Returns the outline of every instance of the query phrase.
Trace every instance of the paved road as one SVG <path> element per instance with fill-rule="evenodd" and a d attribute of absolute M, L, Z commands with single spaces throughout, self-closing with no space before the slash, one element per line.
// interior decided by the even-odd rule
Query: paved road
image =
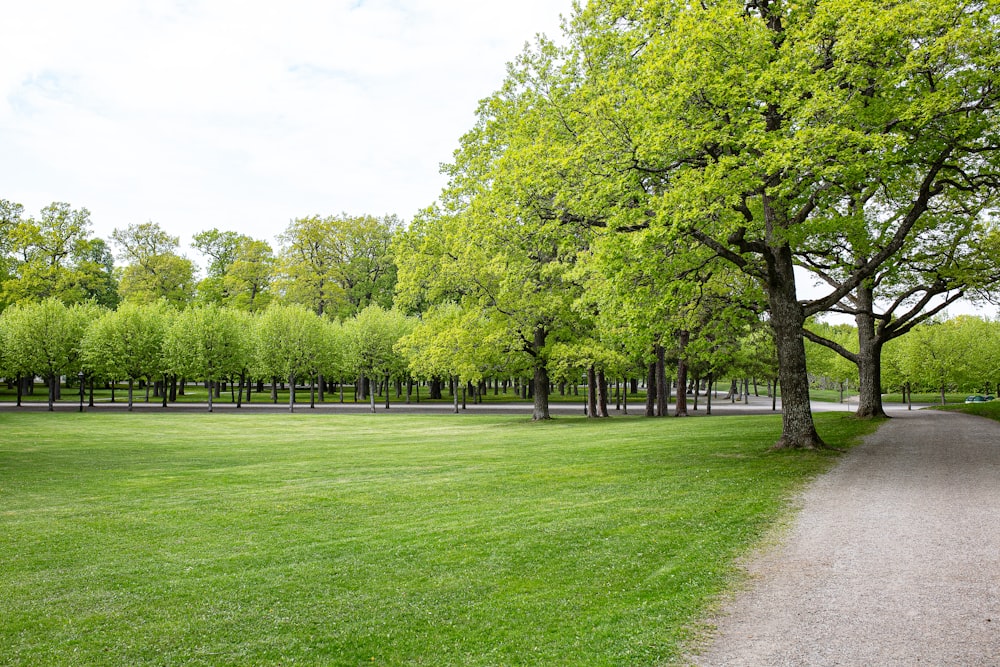
<path fill-rule="evenodd" d="M 707 651 L 692 660 L 698 665 L 766 666 L 1000 665 L 1000 423 L 960 414 L 925 411 L 899 413 L 803 494 L 800 513 L 778 545 L 750 563 L 750 588 L 737 596 L 718 618 L 718 635 Z"/>

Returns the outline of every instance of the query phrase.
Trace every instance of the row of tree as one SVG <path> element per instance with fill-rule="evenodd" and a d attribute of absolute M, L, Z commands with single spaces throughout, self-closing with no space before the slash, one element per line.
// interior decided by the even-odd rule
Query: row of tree
<path fill-rule="evenodd" d="M 893 339 L 882 351 L 882 390 L 904 393 L 915 392 L 939 393 L 941 403 L 945 402 L 947 392 L 1000 394 L 1000 322 L 971 316 L 961 316 L 945 320 L 933 320 L 915 327 L 909 335 Z M 860 381 L 857 365 L 825 346 L 808 343 L 807 350 L 810 372 L 813 377 L 831 381 L 842 390 L 857 390 Z M 854 351 L 858 348 L 857 328 L 850 325 L 814 324 L 824 337 Z"/>
<path fill-rule="evenodd" d="M 55 298 L 67 305 L 90 302 L 113 309 L 121 301 L 148 303 L 164 300 L 177 309 L 194 304 L 216 304 L 253 312 L 265 309 L 271 302 L 296 303 L 320 313 L 347 317 L 372 304 L 391 307 L 395 282 L 395 265 L 391 252 L 392 239 L 403 226 L 396 216 L 311 216 L 293 220 L 279 237 L 277 253 L 269 242 L 232 231 L 208 230 L 195 234 L 190 243 L 208 260 L 200 278 L 194 262 L 180 253 L 180 239 L 151 221 L 113 230 L 110 243 L 92 236 L 89 210 L 58 202 L 45 207 L 36 218 L 26 214 L 22 205 L 0 199 L 0 306 Z"/>
<path fill-rule="evenodd" d="M 67 306 L 55 298 L 15 305 L 0 312 L 0 374 L 17 386 L 19 403 L 24 386 L 40 376 L 46 380 L 51 410 L 63 377 L 78 377 L 90 383 L 128 381 L 130 408 L 136 381 L 161 385 L 165 403 L 179 380 L 204 381 L 209 387 L 227 381 L 249 396 L 251 384 L 269 382 L 276 401 L 275 386 L 288 381 L 291 406 L 295 403 L 295 387 L 305 384 L 322 392 L 329 383 L 356 383 L 359 394 L 368 394 L 374 411 L 374 393 L 367 387 L 422 380 L 437 385 L 481 387 L 487 379 L 516 379 L 518 384 L 531 373 L 530 359 L 511 351 L 504 343 L 504 332 L 490 329 L 487 321 L 456 306 L 439 307 L 419 318 L 372 304 L 341 323 L 298 305 L 273 305 L 258 313 L 213 304 L 192 306 L 179 311 L 164 300 L 151 304 L 124 302 L 114 311 L 89 302 Z M 550 364 L 553 382 L 576 385 L 585 377 L 591 416 L 607 416 L 607 379 L 626 380 L 644 375 L 642 363 L 611 353 L 596 366 L 592 354 L 569 344 L 553 348 Z M 773 377 L 774 367 L 760 361 L 772 357 L 767 337 L 757 331 L 726 350 L 716 347 L 714 359 L 687 360 L 696 386 L 699 380 L 711 381 L 713 369 L 723 362 L 730 371 L 754 377 Z M 673 382 L 659 382 L 651 375 L 647 409 L 650 415 L 664 415 Z M 679 391 L 676 415 L 684 411 L 684 393 Z"/>
<path fill-rule="evenodd" d="M 250 380 L 267 379 L 273 387 L 288 381 L 294 405 L 295 387 L 304 383 L 315 387 L 322 377 L 341 379 L 363 376 L 371 380 L 406 377 L 405 361 L 395 349 L 397 343 L 412 327 L 412 321 L 397 312 L 371 305 L 343 323 L 325 318 L 299 305 L 274 305 L 259 313 L 211 304 L 176 310 L 165 301 L 149 304 L 126 302 L 113 311 L 90 303 L 67 306 L 53 297 L 40 302 L 17 304 L 0 312 L 0 375 L 16 379 L 19 400 L 23 381 L 43 376 L 49 389 L 50 410 L 62 376 L 81 376 L 90 381 L 128 381 L 130 408 L 135 381 L 157 382 L 176 388 L 177 379 L 204 381 L 209 385 L 225 381 L 249 390 Z"/>
<path fill-rule="evenodd" d="M 938 1 L 829 0 L 822 3 L 745 0 L 620 2 L 592 0 L 575 8 L 560 43 L 541 38 L 514 63 L 502 88 L 480 105 L 477 124 L 461 139 L 440 204 L 420 214 L 401 243 L 398 297 L 407 308 L 449 301 L 507 324 L 523 351 L 534 358 L 536 386 L 544 386 L 555 344 L 587 343 L 595 361 L 637 345 L 652 360 L 667 347 L 713 346 L 731 336 L 746 311 L 765 313 L 773 335 L 782 388 L 783 430 L 778 446 L 821 447 L 809 407 L 805 336 L 842 354 L 858 367 L 863 417 L 881 415 L 881 348 L 964 295 L 988 291 L 1000 275 L 1000 238 L 994 216 L 1000 186 L 1000 51 L 1000 8 L 994 3 L 965 0 Z M 814 317 L 832 310 L 854 317 L 858 341 L 854 352 L 809 326 Z M 803 300 L 799 270 L 805 269 L 821 290 Z"/>

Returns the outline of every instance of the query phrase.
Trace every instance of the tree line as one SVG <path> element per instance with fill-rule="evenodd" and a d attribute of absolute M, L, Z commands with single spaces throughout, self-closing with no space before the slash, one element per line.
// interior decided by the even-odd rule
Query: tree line
<path fill-rule="evenodd" d="M 963 315 L 947 319 L 935 318 L 914 328 L 908 336 L 895 338 L 883 349 L 881 381 L 883 391 L 901 394 L 906 400 L 912 392 L 937 394 L 941 403 L 946 403 L 946 394 L 958 392 L 1000 396 L 1000 321 L 975 316 Z M 857 366 L 828 347 L 809 342 L 807 346 L 810 373 L 815 378 L 822 378 L 843 390 L 856 392 L 860 384 Z M 815 323 L 814 327 L 822 331 L 825 337 L 853 350 L 857 349 L 857 327 L 844 324 Z"/>
<path fill-rule="evenodd" d="M 117 230 L 112 238 L 128 266 L 117 277 L 117 297 L 127 303 L 212 304 L 267 316 L 269 303 L 297 304 L 328 320 L 352 318 L 372 303 L 417 318 L 399 345 L 413 375 L 474 378 L 515 372 L 532 376 L 535 419 L 548 418 L 548 393 L 559 373 L 584 372 L 598 394 L 603 378 L 643 373 L 657 414 L 664 414 L 671 386 L 687 387 L 692 377 L 719 376 L 751 350 L 754 362 L 773 366 L 781 384 L 783 425 L 779 447 L 822 447 L 810 413 L 806 340 L 825 347 L 857 367 L 860 417 L 882 416 L 883 351 L 962 297 L 988 295 L 1000 274 L 1000 238 L 995 217 L 1000 182 L 1000 84 L 1000 12 L 994 4 L 970 0 L 795 3 L 729 0 L 707 3 L 591 0 L 574 8 L 559 41 L 541 37 L 512 64 L 499 90 L 481 102 L 475 125 L 462 137 L 437 203 L 421 212 L 405 227 L 396 219 L 376 219 L 377 234 L 346 216 L 296 219 L 279 238 L 279 251 L 231 232 L 207 231 L 194 241 L 213 262 L 196 288 L 172 238 L 152 223 Z M 63 233 L 86 218 L 63 205 L 8 238 L 9 270 L 3 293 L 10 303 L 63 283 L 98 303 L 107 267 L 107 248 L 59 249 Z M 854 318 L 856 344 L 848 345 L 814 322 L 830 311 Z M 20 229 L 18 207 L 4 203 L 3 229 Z M 816 285 L 813 296 L 803 298 L 802 277 Z M 683 415 L 686 394 L 678 390 L 675 411 Z"/>

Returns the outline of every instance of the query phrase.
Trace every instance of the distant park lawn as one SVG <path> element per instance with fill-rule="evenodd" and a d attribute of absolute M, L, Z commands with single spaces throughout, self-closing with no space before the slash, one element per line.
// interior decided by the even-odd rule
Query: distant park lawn
<path fill-rule="evenodd" d="M 942 406 L 937 406 L 937 409 L 962 412 L 969 414 L 987 417 L 995 420 L 1000 421 L 1000 400 L 988 401 L 990 402 Z"/>
<path fill-rule="evenodd" d="M 778 416 L 586 421 L 575 417 L 534 425 L 519 417 L 471 416 L 23 413 L 0 413 L 0 654 L 3 665 L 657 665 L 677 658 L 720 591 L 734 582 L 733 559 L 748 550 L 784 511 L 791 493 L 837 459 L 833 453 L 771 452 L 781 426 Z M 829 443 L 844 447 L 875 426 L 839 413 L 817 415 L 818 430 Z"/>

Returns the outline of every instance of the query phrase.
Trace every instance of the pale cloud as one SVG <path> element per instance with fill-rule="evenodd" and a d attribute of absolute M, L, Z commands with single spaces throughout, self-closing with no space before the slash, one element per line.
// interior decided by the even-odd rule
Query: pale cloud
<path fill-rule="evenodd" d="M 406 218 L 435 200 L 444 182 L 437 165 L 450 159 L 461 135 L 472 126 L 477 102 L 501 85 L 506 65 L 537 32 L 557 36 L 560 15 L 570 12 L 571 0 L 517 0 L 489 3 L 437 0 L 291 1 L 283 3 L 218 0 L 36 0 L 4 9 L 4 39 L 0 43 L 0 133 L 2 198 L 18 201 L 33 213 L 55 199 L 91 209 L 97 234 L 107 237 L 114 228 L 151 219 L 184 238 L 209 227 L 235 229 L 271 240 L 293 217 L 315 213 L 395 213 Z"/>

